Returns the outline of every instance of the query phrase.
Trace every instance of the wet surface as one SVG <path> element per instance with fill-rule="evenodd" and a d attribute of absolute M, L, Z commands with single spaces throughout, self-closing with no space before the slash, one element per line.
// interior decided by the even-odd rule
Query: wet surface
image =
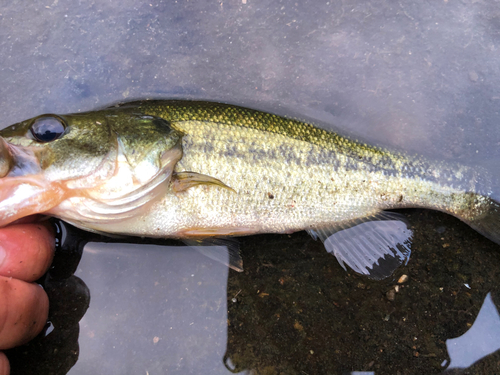
<path fill-rule="evenodd" d="M 495 2 L 451 1 L 400 3 L 380 1 L 331 2 L 325 1 L 208 1 L 143 2 L 124 0 L 119 5 L 98 1 L 57 1 L 24 3 L 13 1 L 0 5 L 0 111 L 2 127 L 46 112 L 67 113 L 93 109 L 127 99 L 180 97 L 226 101 L 283 114 L 296 114 L 369 141 L 429 156 L 497 169 L 500 139 L 498 104 L 500 100 L 499 7 Z M 304 233 L 279 236 L 253 236 L 241 240 L 245 272 L 238 275 L 189 250 L 152 248 L 148 246 L 87 245 L 75 278 L 46 284 L 52 302 L 50 334 L 10 353 L 14 374 L 156 373 L 225 373 L 229 369 L 265 374 L 299 374 L 367 372 L 401 374 L 441 373 L 449 362 L 446 340 L 461 336 L 471 328 L 488 294 L 498 306 L 500 248 L 457 220 L 443 214 L 420 210 L 405 211 L 416 235 L 409 265 L 399 270 L 393 281 L 371 282 L 342 270 L 333 257 Z M 464 373 L 489 374 L 500 368 L 498 352 L 492 353 Z M 407 282 L 397 283 L 402 274 L 409 276 Z"/>
<path fill-rule="evenodd" d="M 50 332 L 29 345 L 8 352 L 14 363 L 14 373 L 64 374 L 74 365 L 69 374 L 105 373 L 110 374 L 137 373 L 221 374 L 249 370 L 256 374 L 343 374 L 352 371 L 373 371 L 377 374 L 441 374 L 449 364 L 481 361 L 465 373 L 490 375 L 500 366 L 498 356 L 500 321 L 497 310 L 500 278 L 500 253 L 497 246 L 450 216 L 426 210 L 404 210 L 415 234 L 411 261 L 388 280 L 376 282 L 343 270 L 330 254 L 303 232 L 290 235 L 259 235 L 240 239 L 245 272 L 237 273 L 189 248 L 167 246 L 119 244 L 88 244 L 74 277 L 63 281 L 50 281 L 46 283 L 52 303 Z M 471 329 L 486 299 L 490 305 L 490 314 L 477 334 Z M 449 340 L 466 334 L 465 341 Z M 481 348 L 475 355 L 469 348 Z M 88 304 L 90 290 L 90 307 L 82 318 Z M 460 355 L 460 351 L 468 353 L 470 358 Z"/>
<path fill-rule="evenodd" d="M 319 373 L 347 373 L 354 370 L 396 374 L 440 373 L 449 359 L 445 344 L 447 339 L 460 336 L 472 325 L 487 293 L 491 291 L 495 302 L 499 274 L 494 265 L 500 261 L 497 247 L 475 235 L 461 223 L 447 216 L 428 211 L 413 210 L 405 212 L 415 231 L 413 251 L 410 263 L 395 274 L 394 280 L 374 282 L 343 271 L 316 243 L 300 233 L 292 236 L 293 241 L 288 246 L 285 239 L 269 238 L 271 245 L 264 251 L 256 251 L 256 262 L 247 275 L 230 279 L 228 294 L 240 291 L 238 302 L 229 305 L 230 320 L 228 354 L 237 368 L 259 368 L 258 373 L 314 374 Z M 255 250 L 262 247 L 255 238 L 253 244 Z M 435 229 L 445 230 L 440 235 Z"/>

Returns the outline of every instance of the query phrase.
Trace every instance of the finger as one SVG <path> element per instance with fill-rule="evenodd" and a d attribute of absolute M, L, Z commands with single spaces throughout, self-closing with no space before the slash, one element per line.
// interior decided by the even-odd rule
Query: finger
<path fill-rule="evenodd" d="M 9 375 L 10 371 L 10 367 L 9 362 L 6 356 L 3 352 L 0 352 L 0 375 Z"/>
<path fill-rule="evenodd" d="M 26 343 L 35 337 L 43 328 L 47 321 L 49 304 L 48 298 L 44 290 L 38 285 L 7 277 L 0 277 L 0 350 L 14 347 Z"/>
<path fill-rule="evenodd" d="M 54 252 L 54 236 L 51 228 L 48 223 L 35 223 L 31 224 L 18 224 L 5 227 L 0 229 L 0 276 L 6 276 L 27 281 L 35 281 L 44 274 L 51 264 Z"/>

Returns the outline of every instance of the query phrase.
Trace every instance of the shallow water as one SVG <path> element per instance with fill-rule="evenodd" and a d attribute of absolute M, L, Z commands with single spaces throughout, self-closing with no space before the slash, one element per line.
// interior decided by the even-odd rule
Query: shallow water
<path fill-rule="evenodd" d="M 102 1 L 33 1 L 31 7 L 13 0 L 0 5 L 0 108 L 3 126 L 46 112 L 63 113 L 92 109 L 124 100 L 149 97 L 178 97 L 227 101 L 284 114 L 296 114 L 365 140 L 435 157 L 495 168 L 500 141 L 498 104 L 500 100 L 499 5 L 495 3 L 441 1 L 432 3 L 293 1 L 195 1 L 143 2 L 124 0 L 118 5 Z M 459 352 L 459 341 L 447 341 L 465 334 L 473 325 L 484 302 L 487 309 L 486 330 L 474 329 L 479 335 L 464 341 L 486 347 L 477 358 L 484 357 L 469 373 L 488 374 L 499 368 L 496 337 L 500 324 L 487 295 L 498 305 L 500 248 L 455 219 L 432 211 L 406 210 L 415 233 L 412 260 L 389 281 L 374 283 L 344 271 L 322 246 L 303 233 L 279 236 L 255 236 L 241 239 L 245 273 L 235 273 L 187 248 L 160 249 L 149 245 L 87 245 L 74 278 L 47 286 L 51 293 L 53 327 L 47 337 L 10 353 L 15 373 L 89 374 L 228 373 L 228 369 L 264 374 L 372 373 L 411 374 L 441 373 L 449 363 L 466 365 L 451 356 Z M 409 276 L 405 283 L 396 283 L 402 274 Z M 84 314 L 90 293 L 90 308 Z"/>
<path fill-rule="evenodd" d="M 404 210 L 415 234 L 411 261 L 388 280 L 375 282 L 343 270 L 332 256 L 326 253 L 321 245 L 302 232 L 291 235 L 260 235 L 240 239 L 245 272 L 237 273 L 187 247 L 174 246 L 92 243 L 87 245 L 74 276 L 63 281 L 47 280 L 45 284 L 52 303 L 51 328 L 31 344 L 8 352 L 18 374 L 90 374 L 156 374 L 161 373 L 200 374 L 248 373 L 257 374 L 345 374 L 355 371 L 380 374 L 439 374 L 449 367 L 474 367 L 467 373 L 490 374 L 499 368 L 500 318 L 497 310 L 500 275 L 500 253 L 497 246 L 450 216 L 425 210 Z"/>

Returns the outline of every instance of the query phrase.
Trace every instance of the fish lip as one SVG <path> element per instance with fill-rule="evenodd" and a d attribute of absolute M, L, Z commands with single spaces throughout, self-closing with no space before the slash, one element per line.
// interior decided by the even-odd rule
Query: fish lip
<path fill-rule="evenodd" d="M 63 186 L 58 183 L 51 183 L 44 178 L 39 160 L 39 156 L 34 148 L 12 144 L 2 137 L 0 137 L 0 226 L 6 225 L 18 219 L 29 215 L 43 212 L 60 203 L 64 196 L 65 192 Z"/>
<path fill-rule="evenodd" d="M 0 178 L 5 177 L 11 170 L 14 164 L 14 158 L 12 154 L 11 149 L 7 141 L 2 137 L 0 137 Z"/>

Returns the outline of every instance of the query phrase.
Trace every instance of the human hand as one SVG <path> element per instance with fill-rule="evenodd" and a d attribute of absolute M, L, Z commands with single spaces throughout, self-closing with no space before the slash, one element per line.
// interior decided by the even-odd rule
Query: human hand
<path fill-rule="evenodd" d="M 24 344 L 32 339 L 43 329 L 47 320 L 49 304 L 48 298 L 43 288 L 33 282 L 41 277 L 47 270 L 51 264 L 54 252 L 54 235 L 49 225 L 44 223 L 33 223 L 29 224 L 14 224 L 0 229 L 0 351 Z M 9 362 L 4 353 L 0 352 L 0 375 L 8 375 L 10 371 Z"/>

